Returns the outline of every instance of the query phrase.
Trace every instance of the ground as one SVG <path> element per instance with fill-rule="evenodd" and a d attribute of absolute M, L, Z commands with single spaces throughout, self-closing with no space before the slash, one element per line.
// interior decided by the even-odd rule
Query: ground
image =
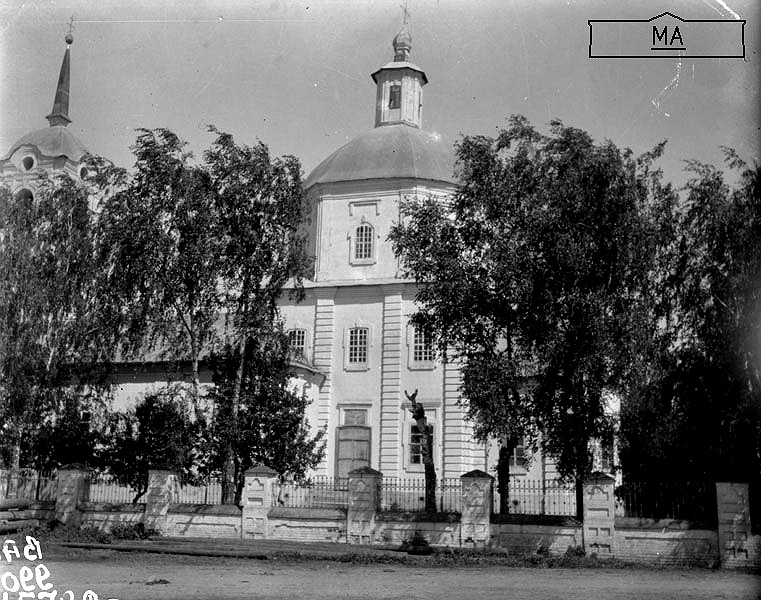
<path fill-rule="evenodd" d="M 528 600 L 563 599 L 708 599 L 759 600 L 758 577 L 750 574 L 702 569 L 608 569 L 520 568 L 500 566 L 444 568 L 424 565 L 343 563 L 334 560 L 272 559 L 266 560 L 202 557 L 72 549 L 68 556 L 50 556 L 44 560 L 60 598 L 65 590 L 72 590 L 75 598 L 81 598 L 86 589 L 94 591 L 100 599 L 138 600 L 145 599 L 158 600 L 313 598 L 429 599 L 456 598 Z"/>

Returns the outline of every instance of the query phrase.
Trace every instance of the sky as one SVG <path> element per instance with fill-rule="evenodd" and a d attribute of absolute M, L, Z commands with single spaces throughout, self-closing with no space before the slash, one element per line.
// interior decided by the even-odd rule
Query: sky
<path fill-rule="evenodd" d="M 47 126 L 70 19 L 74 16 L 71 73 L 70 129 L 93 152 L 129 168 L 134 162 L 129 148 L 139 128 L 167 127 L 181 136 L 198 157 L 214 138 L 206 129 L 210 123 L 248 145 L 263 140 L 275 155 L 292 154 L 300 158 L 305 174 L 341 145 L 374 126 L 375 87 L 370 74 L 393 58 L 391 41 L 402 25 L 402 0 L 315 0 L 311 2 L 275 0 L 173 1 L 82 0 L 0 1 L 0 156 L 7 153 L 14 141 L 30 131 Z M 543 131 L 554 118 L 587 131 L 598 141 L 606 139 L 641 154 L 666 138 L 667 152 L 659 163 L 667 177 L 678 185 L 685 181 L 684 158 L 722 164 L 721 145 L 734 147 L 745 160 L 758 160 L 761 149 L 761 4 L 756 0 L 610 0 L 408 0 L 412 38 L 411 60 L 426 72 L 429 82 L 424 91 L 423 129 L 438 133 L 452 145 L 464 134 L 494 135 L 511 114 L 522 114 Z M 589 59 L 589 19 L 647 19 L 667 10 L 685 19 L 745 19 L 746 59 Z"/>

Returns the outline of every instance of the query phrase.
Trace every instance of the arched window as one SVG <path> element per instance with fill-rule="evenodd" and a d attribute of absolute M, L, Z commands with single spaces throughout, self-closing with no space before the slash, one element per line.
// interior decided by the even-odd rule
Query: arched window
<path fill-rule="evenodd" d="M 373 239 L 374 231 L 372 226 L 367 223 L 363 223 L 355 229 L 354 250 L 354 260 L 370 260 L 373 256 Z"/>

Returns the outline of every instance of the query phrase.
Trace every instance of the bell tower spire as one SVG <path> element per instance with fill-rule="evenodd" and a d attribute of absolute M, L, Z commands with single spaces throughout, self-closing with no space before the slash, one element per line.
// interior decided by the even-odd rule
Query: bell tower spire
<path fill-rule="evenodd" d="M 56 89 L 53 107 L 51 112 L 47 117 L 51 127 L 59 125 L 67 126 L 72 120 L 68 117 L 70 89 L 70 47 L 73 42 L 72 29 L 73 31 L 73 16 L 69 26 L 69 31 L 64 38 L 67 45 L 63 59 Z"/>
<path fill-rule="evenodd" d="M 402 27 L 393 40 L 394 60 L 371 75 L 377 86 L 375 127 L 400 123 L 420 128 L 422 124 L 422 88 L 427 82 L 426 74 L 418 67 L 409 61 L 412 44 L 412 38 L 409 25 L 409 13 L 406 1 L 403 8 L 403 22 Z"/>

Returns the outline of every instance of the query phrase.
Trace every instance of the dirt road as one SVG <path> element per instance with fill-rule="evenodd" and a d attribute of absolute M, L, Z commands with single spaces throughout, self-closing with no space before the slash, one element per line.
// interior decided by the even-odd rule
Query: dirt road
<path fill-rule="evenodd" d="M 83 560 L 45 560 L 60 598 L 64 590 L 71 589 L 79 600 L 87 588 L 94 591 L 101 600 L 112 598 L 123 600 L 164 600 L 237 599 L 312 598 L 433 599 L 440 600 L 448 598 L 477 599 L 543 600 L 560 598 L 585 600 L 606 599 L 709 599 L 758 600 L 760 587 L 756 577 L 750 574 L 702 570 L 588 569 L 538 569 L 495 567 L 449 569 L 400 565 L 357 565 L 326 561 L 291 562 L 107 553 L 100 555 L 96 553 Z"/>

